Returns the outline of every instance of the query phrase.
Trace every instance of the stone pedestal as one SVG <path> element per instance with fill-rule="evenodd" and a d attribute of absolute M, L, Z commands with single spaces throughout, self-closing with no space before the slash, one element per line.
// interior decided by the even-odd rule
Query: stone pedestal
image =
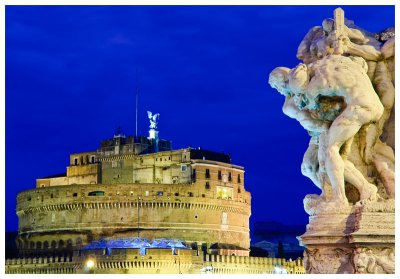
<path fill-rule="evenodd" d="M 395 204 L 394 200 L 387 200 L 376 202 L 366 202 L 362 204 L 326 211 L 320 210 L 309 217 L 309 222 L 306 233 L 299 237 L 300 244 L 306 248 L 304 255 L 304 261 L 306 273 L 334 273 L 378 273 L 383 274 L 395 272 Z"/>

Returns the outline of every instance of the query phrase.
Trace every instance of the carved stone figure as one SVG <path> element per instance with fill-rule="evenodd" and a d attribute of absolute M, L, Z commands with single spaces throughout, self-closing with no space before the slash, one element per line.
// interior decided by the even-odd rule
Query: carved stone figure
<path fill-rule="evenodd" d="M 283 108 L 284 114 L 297 120 L 307 131 L 311 137 L 308 147 L 304 155 L 301 170 L 321 191 L 320 195 L 310 194 L 304 198 L 305 211 L 310 214 L 310 223 L 305 234 L 299 238 L 307 248 L 305 255 L 307 270 L 311 273 L 359 273 L 364 270 L 370 270 L 374 273 L 394 273 L 394 229 L 392 225 L 394 216 L 395 178 L 394 129 L 394 100 L 395 96 L 394 81 L 394 27 L 377 34 L 373 34 L 355 26 L 353 22 L 345 19 L 343 10 L 339 8 L 334 11 L 334 19 L 325 19 L 320 26 L 312 27 L 299 45 L 297 57 L 305 62 L 293 68 L 276 67 L 269 76 L 269 84 L 285 97 Z M 329 262 L 333 254 L 332 249 L 346 253 L 336 253 L 339 261 L 349 261 L 353 252 L 355 259 L 351 268 L 342 268 Z M 368 247 L 361 251 L 356 249 L 358 241 L 385 248 L 381 251 Z M 369 223 L 381 222 L 382 226 L 379 230 Z"/>
<path fill-rule="evenodd" d="M 360 247 L 355 250 L 354 257 L 354 264 L 356 268 L 356 273 L 373 273 L 371 274 L 379 273 L 383 273 L 390 274 L 394 273 L 394 263 L 395 259 L 394 250 L 390 248 L 376 249 L 371 249 L 363 247 Z"/>

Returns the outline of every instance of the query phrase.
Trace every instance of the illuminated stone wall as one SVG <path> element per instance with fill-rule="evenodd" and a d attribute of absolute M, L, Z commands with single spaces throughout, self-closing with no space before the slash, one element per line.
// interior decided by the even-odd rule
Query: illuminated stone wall
<path fill-rule="evenodd" d="M 234 195 L 232 199 L 217 199 L 216 193 L 195 184 L 178 185 L 148 184 L 134 184 L 102 185 L 76 185 L 38 188 L 22 192 L 17 196 L 17 214 L 19 218 L 19 235 L 17 242 L 19 249 L 26 255 L 37 254 L 54 251 L 67 251 L 103 237 L 124 237 L 137 235 L 138 219 L 138 211 L 140 216 L 139 220 L 140 236 L 150 239 L 157 238 L 173 238 L 180 239 L 189 243 L 196 242 L 200 245 L 206 243 L 208 248 L 212 243 L 223 243 L 238 246 L 248 251 L 250 242 L 249 233 L 250 201 L 250 193 L 246 192 Z"/>
<path fill-rule="evenodd" d="M 171 250 L 155 249 L 149 249 L 147 255 L 139 255 L 138 251 L 132 250 L 119 251 L 118 253 L 111 252 L 111 255 L 107 256 L 100 253 L 95 253 L 67 258 L 35 258 L 13 259 L 6 260 L 5 271 L 6 274 L 28 273 L 34 274 L 55 273 L 82 273 L 113 274 L 177 274 L 181 273 L 186 274 L 198 274 L 202 273 L 219 274 L 270 274 L 282 272 L 286 272 L 290 274 L 303 274 L 305 273 L 302 259 L 298 259 L 294 261 L 277 258 L 267 258 L 213 255 L 208 255 L 205 260 L 194 251 L 178 250 L 177 255 L 172 255 Z M 89 259 L 93 261 L 94 267 L 89 270 L 86 264 Z"/>

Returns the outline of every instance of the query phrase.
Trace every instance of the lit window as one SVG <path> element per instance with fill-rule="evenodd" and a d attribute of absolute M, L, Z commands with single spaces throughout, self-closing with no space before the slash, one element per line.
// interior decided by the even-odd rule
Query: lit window
<path fill-rule="evenodd" d="M 88 196 L 104 196 L 105 192 L 103 191 L 92 191 L 94 192 L 90 192 L 89 191 Z"/>
<path fill-rule="evenodd" d="M 145 191 L 145 196 L 149 196 L 149 191 Z"/>
<path fill-rule="evenodd" d="M 232 199 L 232 188 L 224 187 L 217 187 L 217 198 L 224 199 Z"/>

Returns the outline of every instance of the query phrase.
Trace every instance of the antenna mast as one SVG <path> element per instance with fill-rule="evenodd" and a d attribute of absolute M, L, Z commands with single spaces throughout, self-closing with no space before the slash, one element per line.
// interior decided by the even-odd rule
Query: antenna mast
<path fill-rule="evenodd" d="M 138 70 L 136 67 L 136 115 L 135 119 L 136 117 L 135 132 L 135 136 L 137 139 L 138 133 L 138 102 L 139 86 L 138 74 Z"/>

